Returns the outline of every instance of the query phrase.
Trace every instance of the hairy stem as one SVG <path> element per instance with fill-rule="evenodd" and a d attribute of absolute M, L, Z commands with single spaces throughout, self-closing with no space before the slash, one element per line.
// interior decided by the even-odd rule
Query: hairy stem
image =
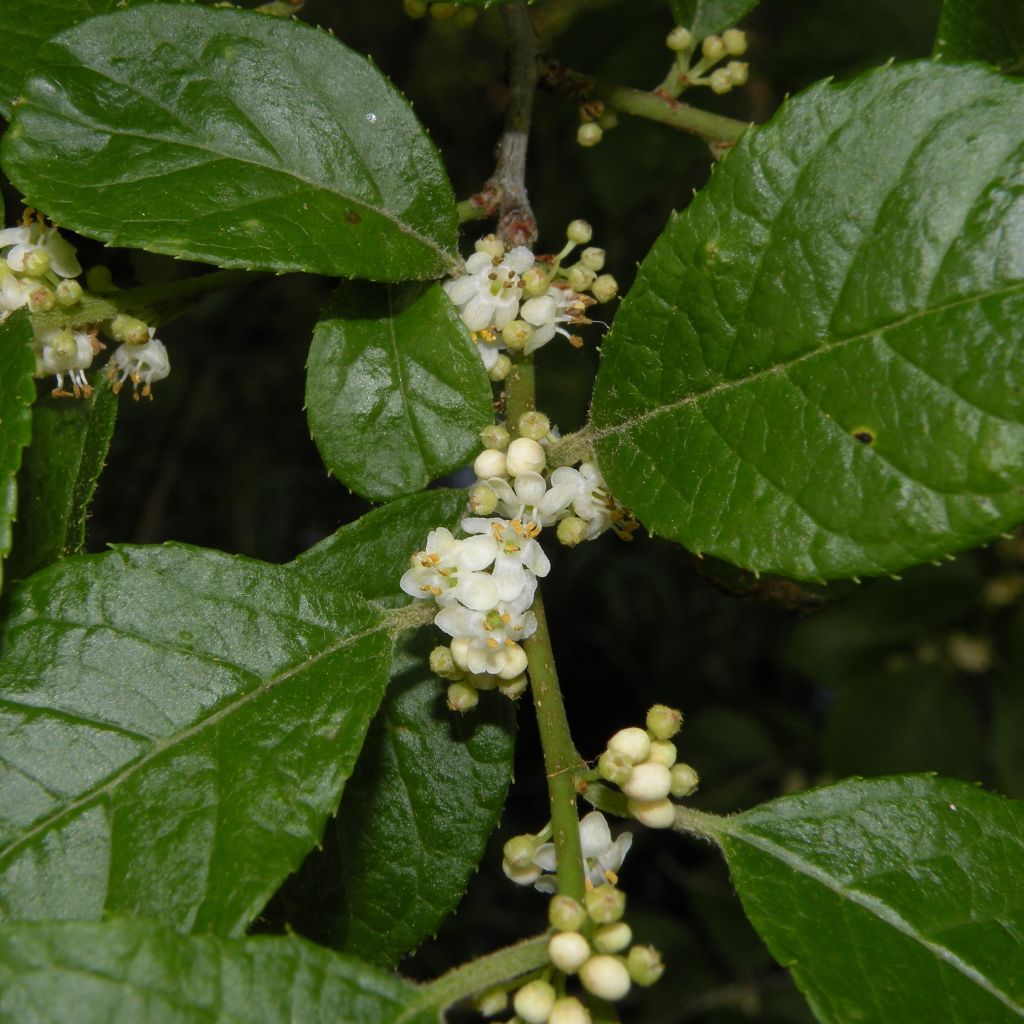
<path fill-rule="evenodd" d="M 679 101 L 670 95 L 609 84 L 592 77 L 567 68 L 550 58 L 546 58 L 543 63 L 540 81 L 545 87 L 568 96 L 579 105 L 596 101 L 621 112 L 655 121 L 695 135 L 710 143 L 731 145 L 737 141 L 749 127 L 748 123 L 702 110 Z"/>

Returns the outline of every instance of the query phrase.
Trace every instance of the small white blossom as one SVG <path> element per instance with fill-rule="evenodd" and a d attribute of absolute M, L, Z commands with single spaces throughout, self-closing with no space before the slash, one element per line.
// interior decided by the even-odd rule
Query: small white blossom
<path fill-rule="evenodd" d="M 579 467 L 578 472 L 580 479 L 579 491 L 572 504 L 576 515 L 588 523 L 588 539 L 593 539 L 609 528 L 612 522 L 612 505 L 607 485 L 596 464 L 584 461 Z"/>
<path fill-rule="evenodd" d="M 465 324 L 474 333 L 490 328 L 500 329 L 517 317 L 522 293 L 521 273 L 534 264 L 534 256 L 527 248 L 520 246 L 514 248 L 500 260 L 484 252 L 476 252 L 465 262 L 466 275 L 445 282 L 444 289 L 458 309 Z"/>
<path fill-rule="evenodd" d="M 576 471 L 567 467 L 562 467 L 552 472 L 550 486 L 539 473 L 521 472 L 511 484 L 506 480 L 499 478 L 490 478 L 485 482 L 496 494 L 498 501 L 498 509 L 507 519 L 518 519 L 523 522 L 533 522 L 540 526 L 552 525 L 564 516 L 584 485 Z"/>
<path fill-rule="evenodd" d="M 536 587 L 535 577 L 545 577 L 550 570 L 550 562 L 536 538 L 540 532 L 540 527 L 531 522 L 523 523 L 520 519 L 507 520 L 500 518 L 467 518 L 461 525 L 467 533 L 478 535 L 490 535 L 497 546 L 491 577 L 497 589 L 498 597 L 503 601 L 515 601 L 527 588 L 534 592 Z"/>
<path fill-rule="evenodd" d="M 12 312 L 27 305 L 32 289 L 31 284 L 18 277 L 4 266 L 0 265 L 0 323 Z"/>
<path fill-rule="evenodd" d="M 116 350 L 107 366 L 108 375 L 114 380 L 113 389 L 117 394 L 126 380 L 131 379 L 133 386 L 133 398 L 138 398 L 140 383 L 143 396 L 151 397 L 151 384 L 166 378 L 171 370 L 168 353 L 162 342 L 155 338 L 155 328 L 149 328 L 149 341 L 141 345 L 123 344 Z"/>
<path fill-rule="evenodd" d="M 44 252 L 48 258 L 50 269 L 63 278 L 73 278 L 79 276 L 82 272 L 74 247 L 62 237 L 56 227 L 46 228 L 43 224 L 38 223 L 0 230 L 0 251 L 7 249 L 5 256 L 9 269 L 22 273 L 25 269 L 25 258 L 32 252 Z"/>
<path fill-rule="evenodd" d="M 599 811 L 591 811 L 580 822 L 580 837 L 585 871 L 591 883 L 595 886 L 603 884 L 610 874 L 613 878 L 617 874 L 631 846 L 633 838 L 631 833 L 625 831 L 613 842 L 607 821 Z M 534 887 L 541 892 L 554 893 L 557 889 L 553 875 L 558 865 L 554 844 L 546 843 L 538 847 L 533 858 L 535 864 L 548 873 L 535 881 Z"/>
<path fill-rule="evenodd" d="M 498 544 L 494 536 L 480 536 L 462 540 L 454 538 L 450 531 L 442 527 L 429 532 L 425 549 L 412 556 L 410 568 L 401 576 L 400 587 L 405 593 L 417 598 L 435 598 L 442 607 L 459 602 L 476 611 L 487 611 L 495 606 L 499 598 L 498 590 L 491 576 L 480 571 L 491 565 L 498 551 Z"/>
<path fill-rule="evenodd" d="M 55 328 L 45 328 L 37 331 L 33 346 L 36 358 L 36 377 L 54 375 L 56 379 L 55 395 L 80 397 L 83 393 L 87 397 L 93 393 L 84 373 L 91 365 L 95 354 L 102 347 L 91 334 L 83 332 L 73 332 Z M 69 376 L 71 391 L 64 391 L 64 374 Z"/>
<path fill-rule="evenodd" d="M 572 290 L 552 285 L 546 294 L 532 298 L 523 303 L 520 313 L 521 318 L 533 327 L 534 331 L 524 349 L 525 354 L 530 354 L 545 345 L 558 333 L 567 338 L 571 337 L 570 333 L 559 325 L 571 322 L 575 319 L 573 309 L 579 302 L 579 297 Z M 579 314 L 583 309 L 579 309 L 574 312 Z"/>
<path fill-rule="evenodd" d="M 440 610 L 435 618 L 436 625 L 454 639 L 451 647 L 454 660 L 459 667 L 471 673 L 486 673 L 512 679 L 526 668 L 526 656 L 519 645 L 520 641 L 532 635 L 536 629 L 536 616 L 530 610 L 537 583 L 534 579 L 513 601 L 500 601 L 488 611 L 473 610 L 460 605 L 451 605 Z"/>

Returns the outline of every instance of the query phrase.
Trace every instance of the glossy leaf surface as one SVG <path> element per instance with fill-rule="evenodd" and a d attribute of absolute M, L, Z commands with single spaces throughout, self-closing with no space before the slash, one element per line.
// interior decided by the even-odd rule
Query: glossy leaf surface
<path fill-rule="evenodd" d="M 413 986 L 350 957 L 340 956 L 294 937 L 261 937 L 233 940 L 207 935 L 185 937 L 153 921 L 117 919 L 101 923 L 62 922 L 24 923 L 0 928 L 0 1018 L 24 1024 L 52 1024 L 57 1021 L 93 1024 L 291 1024 L 296 1021 L 347 1024 L 427 1024 L 438 1017 L 418 1007 L 419 994 Z"/>
<path fill-rule="evenodd" d="M 944 0 L 934 50 L 936 57 L 945 60 L 979 60 L 986 61 L 1009 73 L 1018 74 L 1024 73 L 1024 7 L 1015 0 Z"/>
<path fill-rule="evenodd" d="M 377 611 L 338 590 L 322 589 L 286 568 L 171 544 L 155 548 L 120 548 L 106 554 L 67 560 L 33 576 L 13 592 L 4 628 L 0 685 L 0 914 L 4 918 L 94 918 L 108 912 L 158 917 L 177 928 L 239 933 L 320 838 L 325 820 L 335 809 L 385 685 L 391 641 Z"/>
<path fill-rule="evenodd" d="M 32 431 L 32 405 L 36 396 L 36 387 L 33 379 L 35 359 L 31 345 L 33 334 L 27 315 L 20 313 L 9 317 L 0 324 L 0 377 L 4 383 L 0 390 L 0 561 L 10 552 L 12 543 L 12 526 L 17 514 L 18 502 L 17 474 L 22 461 L 23 450 L 30 440 Z"/>
<path fill-rule="evenodd" d="M 779 962 L 788 967 L 820 1020 L 839 1024 L 855 1020 L 897 1024 L 928 1020 L 990 1024 L 1021 1019 L 1024 1005 L 1024 806 L 964 783 L 924 776 L 904 776 L 873 780 L 852 780 L 767 803 L 746 812 L 714 821 L 713 826 L 748 916 Z"/>
<path fill-rule="evenodd" d="M 43 399 L 34 406 L 32 421 L 32 444 L 27 452 L 18 478 L 23 514 L 15 526 L 14 547 L 8 566 L 9 576 L 23 578 L 69 554 L 80 553 L 84 548 L 86 516 L 99 476 L 105 463 L 117 413 L 117 399 L 106 382 L 101 380 L 93 397 L 87 400 Z"/>
<path fill-rule="evenodd" d="M 346 486 L 373 501 L 388 500 L 425 487 L 432 479 L 466 464 L 480 448 L 479 432 L 494 419 L 491 386 L 482 363 L 454 307 L 438 285 L 371 286 L 347 282 L 339 288 L 317 326 L 309 356 L 306 398 L 310 429 L 327 466 Z"/>
<path fill-rule="evenodd" d="M 224 266 L 399 280 L 440 276 L 455 264 L 455 210 L 451 189 L 438 154 L 403 98 L 374 67 L 329 35 L 302 23 L 238 10 L 215 10 L 192 5 L 154 4 L 88 20 L 43 46 L 23 90 L 3 147 L 4 169 L 30 202 L 70 228 L 115 245 L 133 246 Z"/>
<path fill-rule="evenodd" d="M 340 873 L 342 893 L 326 927 L 325 940 L 373 962 L 390 965 L 433 933 L 458 903 L 496 825 L 512 774 L 515 711 L 513 703 L 495 693 L 482 695 L 480 706 L 465 715 L 454 715 L 445 708 L 444 684 L 430 672 L 427 663 L 430 649 L 444 639 L 435 629 L 427 628 L 401 638 L 392 662 L 389 688 L 327 838 L 323 855 L 314 855 L 306 883 L 315 892 L 325 892 Z M 360 590 L 365 597 L 389 605 L 408 602 L 397 584 L 412 552 L 423 546 L 428 531 L 440 525 L 455 530 L 467 507 L 465 491 L 432 491 L 393 502 L 344 528 L 293 563 L 324 585 Z M 321 926 L 324 909 L 321 900 L 316 907 Z"/>
<path fill-rule="evenodd" d="M 917 63 L 877 70 L 843 85 L 819 84 L 785 104 L 771 123 L 748 132 L 683 215 L 675 217 L 649 253 L 605 343 L 593 408 L 599 461 L 615 494 L 657 533 L 750 569 L 810 580 L 887 573 L 983 542 L 1024 519 L 1024 394 L 1019 387 L 1024 355 L 1024 226 L 1020 185 L 1024 182 L 1024 87 L 980 67 Z"/>

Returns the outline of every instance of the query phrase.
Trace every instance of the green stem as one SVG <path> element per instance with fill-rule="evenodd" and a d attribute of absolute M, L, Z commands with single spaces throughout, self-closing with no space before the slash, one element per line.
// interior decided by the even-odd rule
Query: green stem
<path fill-rule="evenodd" d="M 407 1019 L 413 1019 L 425 1009 L 433 1008 L 440 1011 L 461 1000 L 545 966 L 548 961 L 547 950 L 549 935 L 542 934 L 484 956 L 455 968 L 420 988 L 421 997 L 393 1023 L 400 1024 Z"/>
<path fill-rule="evenodd" d="M 474 198 L 463 200 L 456 203 L 459 224 L 486 219 L 494 214 L 495 210 L 479 203 L 474 200 Z"/>
<path fill-rule="evenodd" d="M 528 659 L 529 675 L 538 723 L 547 777 L 553 837 L 557 860 L 556 880 L 558 892 L 582 900 L 585 887 L 574 772 L 583 765 L 572 739 L 557 678 L 542 596 L 538 588 L 533 605 L 537 626 L 535 633 L 523 642 Z"/>
<path fill-rule="evenodd" d="M 589 424 L 580 430 L 566 435 L 548 445 L 547 450 L 547 464 L 549 469 L 553 469 L 568 465 L 572 466 L 579 462 L 594 458 L 594 438 L 592 429 Z"/>
<path fill-rule="evenodd" d="M 523 414 L 535 409 L 535 371 L 532 356 L 521 356 L 514 359 L 512 369 L 505 383 L 505 412 L 508 429 L 513 436 L 517 436 L 519 420 Z"/>

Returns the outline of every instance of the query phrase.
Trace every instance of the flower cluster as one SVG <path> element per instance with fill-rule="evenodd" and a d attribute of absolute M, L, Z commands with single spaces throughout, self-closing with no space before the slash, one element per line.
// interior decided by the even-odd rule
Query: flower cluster
<path fill-rule="evenodd" d="M 93 391 L 85 375 L 96 355 L 106 347 L 99 339 L 99 324 L 90 324 L 88 330 L 75 329 L 73 325 L 80 322 L 84 291 L 77 278 L 83 273 L 74 248 L 59 232 L 56 226 L 48 226 L 43 218 L 29 209 L 22 225 L 0 230 L 0 323 L 21 307 L 34 314 L 51 314 L 49 324 L 40 318 L 33 318 L 36 377 L 55 376 L 56 384 L 52 394 L 59 397 L 89 397 Z M 143 395 L 149 396 L 151 382 L 165 378 L 169 372 L 168 353 L 151 328 L 130 317 L 115 317 L 107 332 L 114 340 L 122 342 L 108 364 L 108 374 L 120 380 L 113 386 L 116 392 L 127 378 L 132 380 L 136 396 L 141 382 Z"/>
<path fill-rule="evenodd" d="M 478 239 L 461 275 L 448 280 L 443 286 L 477 345 L 485 367 L 493 380 L 504 380 L 511 368 L 510 353 L 530 354 L 548 343 L 558 333 L 578 348 L 583 342 L 563 325 L 590 324 L 586 309 L 593 303 L 607 301 L 617 295 L 617 284 L 611 275 L 597 273 L 604 267 L 605 251 L 592 247 L 585 248 L 577 264 L 563 267 L 563 260 L 578 246 L 591 240 L 591 227 L 583 221 L 574 221 L 568 228 L 568 243 L 558 255 L 538 261 L 530 250 L 522 246 L 507 249 L 504 243 L 493 235 Z"/>
<path fill-rule="evenodd" d="M 655 705 L 648 712 L 645 729 L 631 727 L 620 730 L 609 741 L 598 762 L 598 773 L 605 780 L 619 787 L 627 797 L 627 810 L 637 820 L 649 828 L 670 828 L 675 819 L 675 807 L 669 797 L 684 798 L 696 791 L 699 781 L 696 771 L 689 765 L 677 761 L 677 749 L 672 740 L 682 725 L 682 713 L 663 705 Z"/>
<path fill-rule="evenodd" d="M 691 66 L 690 61 L 697 42 L 686 27 L 678 26 L 668 35 L 666 42 L 669 48 L 676 52 L 679 79 L 686 86 L 706 86 L 717 94 L 729 93 L 733 88 L 746 84 L 749 74 L 748 63 L 732 60 L 722 67 L 715 68 L 726 56 L 742 56 L 747 50 L 747 35 L 739 29 L 731 28 L 719 35 L 710 35 L 701 40 L 700 47 L 701 55 L 697 62 Z"/>

